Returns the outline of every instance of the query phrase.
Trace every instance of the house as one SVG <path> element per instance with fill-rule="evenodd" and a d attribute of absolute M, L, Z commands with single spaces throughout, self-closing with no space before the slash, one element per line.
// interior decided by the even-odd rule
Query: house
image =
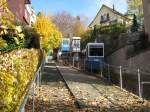
<path fill-rule="evenodd" d="M 31 7 L 31 0 L 6 0 L 7 2 L 7 4 L 9 11 L 13 13 L 15 21 L 18 22 L 25 23 L 23 24 L 31 25 L 33 20 L 34 23 L 35 21 L 35 14 L 32 8 Z M 2 16 L 3 15 L 6 15 L 7 13 L 7 11 L 4 11 L 4 10 L 0 12 Z"/>
<path fill-rule="evenodd" d="M 144 14 L 144 23 L 145 31 L 149 36 L 149 41 L 150 39 L 150 0 L 143 0 Z"/>
<path fill-rule="evenodd" d="M 36 22 L 36 15 L 34 10 L 31 5 L 32 4 L 28 4 L 27 6 L 26 4 L 26 9 L 28 12 L 30 16 L 29 15 L 30 20 L 29 18 L 29 24 L 30 26 Z"/>
<path fill-rule="evenodd" d="M 113 8 L 111 8 L 105 5 L 102 5 L 102 6 L 94 19 L 90 24 L 89 27 L 92 28 L 96 25 L 99 25 L 104 26 L 113 24 L 117 23 L 126 24 L 130 24 L 132 23 L 131 19 L 126 16 L 115 10 L 114 5 Z"/>

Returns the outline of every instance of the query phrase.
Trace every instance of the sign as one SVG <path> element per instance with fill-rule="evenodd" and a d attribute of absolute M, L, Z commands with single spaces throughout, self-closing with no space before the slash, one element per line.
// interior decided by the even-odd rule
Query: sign
<path fill-rule="evenodd" d="M 72 42 L 72 52 L 80 52 L 80 39 L 73 39 Z"/>

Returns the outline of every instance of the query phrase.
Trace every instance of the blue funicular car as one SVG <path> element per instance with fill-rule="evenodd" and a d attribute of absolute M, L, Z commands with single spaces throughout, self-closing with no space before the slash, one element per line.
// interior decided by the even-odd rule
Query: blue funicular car
<path fill-rule="evenodd" d="M 85 63 L 85 67 L 87 70 L 91 70 L 92 68 L 92 71 L 99 71 L 100 69 L 101 66 L 102 68 L 104 61 L 104 43 L 88 43 L 86 47 L 86 52 Z"/>

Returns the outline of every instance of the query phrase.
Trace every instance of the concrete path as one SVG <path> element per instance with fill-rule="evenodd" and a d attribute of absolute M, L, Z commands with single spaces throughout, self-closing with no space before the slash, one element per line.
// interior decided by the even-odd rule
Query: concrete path
<path fill-rule="evenodd" d="M 120 89 L 115 86 L 111 85 L 110 85 L 105 81 L 101 79 L 99 79 L 93 76 L 87 75 L 86 74 L 71 68 L 62 66 L 57 66 L 57 67 L 65 80 L 69 87 L 73 93 L 75 97 L 79 103 L 81 108 L 91 110 L 95 112 L 101 112 L 99 111 L 106 112 L 131 112 L 129 111 L 136 112 L 149 112 L 150 110 L 150 104 L 148 101 L 144 101 L 144 102 L 138 97 L 126 91 Z"/>

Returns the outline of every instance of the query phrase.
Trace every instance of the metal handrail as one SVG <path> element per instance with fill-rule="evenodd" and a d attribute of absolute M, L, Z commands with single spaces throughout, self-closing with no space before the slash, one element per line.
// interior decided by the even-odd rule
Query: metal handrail
<path fill-rule="evenodd" d="M 114 68 L 118 68 L 119 70 L 120 66 L 122 66 L 122 69 L 125 70 L 129 69 L 127 70 L 131 69 L 130 70 L 132 69 L 132 71 L 138 71 L 136 70 L 140 68 L 131 67 L 127 66 L 123 66 L 122 65 L 118 66 L 109 64 L 107 63 L 103 63 L 104 65 Z M 146 74 L 150 74 L 150 72 L 140 69 L 140 72 Z"/>
<path fill-rule="evenodd" d="M 143 92 L 143 86 L 146 84 L 150 85 L 150 81 L 143 81 L 142 78 L 142 74 L 141 76 L 142 73 L 148 75 L 150 75 L 150 72 L 147 72 L 141 69 L 137 68 L 130 67 L 126 66 L 119 66 L 113 65 L 106 63 L 100 63 L 104 66 L 104 70 L 107 66 L 108 72 L 108 79 L 110 82 L 110 69 L 114 68 L 115 70 L 117 68 L 118 69 L 118 73 L 121 75 L 119 75 L 120 81 L 120 88 L 123 89 L 123 73 L 124 75 L 123 71 L 126 70 L 134 71 L 138 79 L 138 89 L 139 97 L 143 98 L 142 94 Z M 85 62 L 83 65 L 85 71 Z M 92 63 L 91 65 L 91 74 L 92 72 Z M 102 73 L 103 71 L 103 69 L 99 68 L 101 71 Z M 102 74 L 101 72 L 101 76 L 102 78 Z M 80 69 L 79 67 L 78 69 Z M 82 61 L 81 62 L 82 64 Z"/>

